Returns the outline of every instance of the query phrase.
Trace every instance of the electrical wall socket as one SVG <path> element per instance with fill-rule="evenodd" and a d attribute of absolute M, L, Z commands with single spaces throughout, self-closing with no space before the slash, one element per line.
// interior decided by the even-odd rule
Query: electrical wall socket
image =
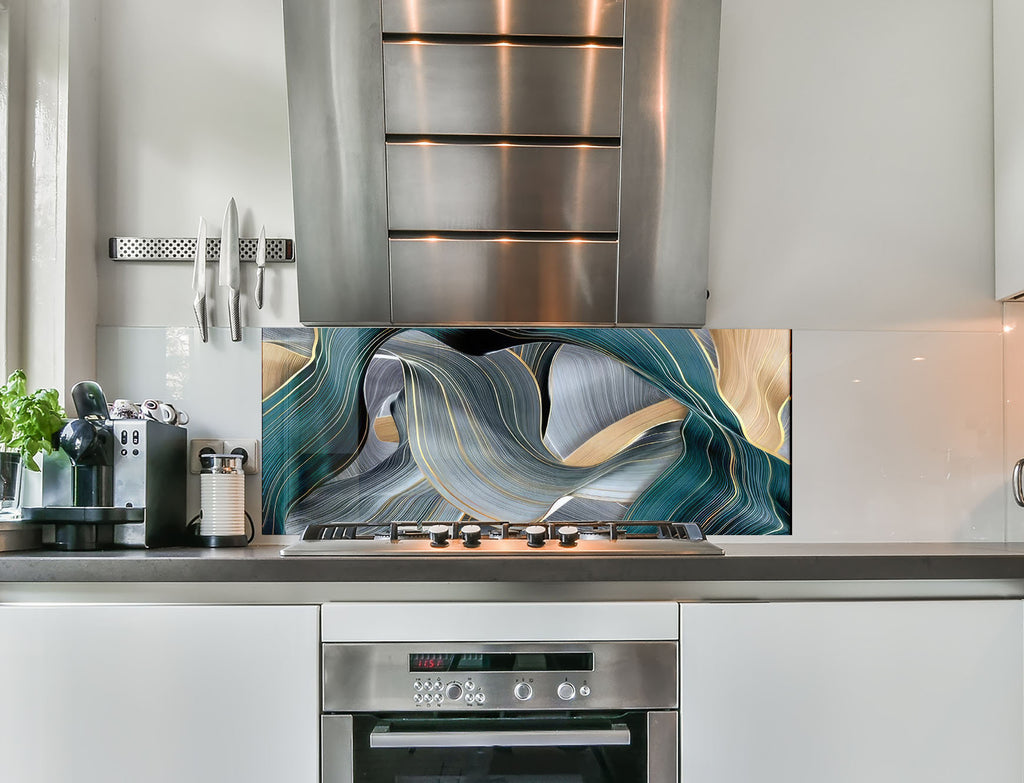
<path fill-rule="evenodd" d="M 244 452 L 246 458 L 243 464 L 243 470 L 245 474 L 259 474 L 261 468 L 260 441 L 257 439 L 226 438 L 223 442 L 224 453 L 228 454 Z"/>
<path fill-rule="evenodd" d="M 211 439 L 191 439 L 189 446 L 189 471 L 193 474 L 199 474 L 201 470 L 200 453 L 207 449 L 211 449 L 211 453 L 224 453 L 225 443 L 223 440 Z"/>

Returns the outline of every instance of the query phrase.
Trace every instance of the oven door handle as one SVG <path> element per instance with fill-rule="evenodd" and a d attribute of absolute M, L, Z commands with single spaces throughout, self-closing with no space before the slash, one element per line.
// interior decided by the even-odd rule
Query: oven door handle
<path fill-rule="evenodd" d="M 388 723 L 382 723 L 373 728 L 369 737 L 370 748 L 436 748 L 459 747 L 537 747 L 629 745 L 631 741 L 630 729 L 624 724 L 613 724 L 607 729 L 572 729 L 543 731 L 539 730 L 475 731 L 393 731 Z"/>

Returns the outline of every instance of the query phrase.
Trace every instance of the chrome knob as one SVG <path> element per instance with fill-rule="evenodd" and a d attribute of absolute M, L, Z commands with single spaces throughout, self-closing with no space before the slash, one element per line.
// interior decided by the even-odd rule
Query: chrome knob
<path fill-rule="evenodd" d="M 556 691 L 558 698 L 564 701 L 570 701 L 575 698 L 576 690 L 573 684 L 569 682 L 562 682 L 557 687 Z"/>
<path fill-rule="evenodd" d="M 460 533 L 463 539 L 465 547 L 470 548 L 476 547 L 480 545 L 481 533 L 481 528 L 477 525 L 466 525 L 461 528 Z"/>
<path fill-rule="evenodd" d="M 546 538 L 546 528 L 541 525 L 532 525 L 525 528 L 525 532 L 527 539 L 527 546 L 535 548 L 543 546 Z"/>
<path fill-rule="evenodd" d="M 463 689 L 460 683 L 452 682 L 447 684 L 445 691 L 445 697 L 451 701 L 457 701 L 462 697 Z"/>
<path fill-rule="evenodd" d="M 567 526 L 560 526 L 556 531 L 559 538 L 559 542 L 561 546 L 574 546 L 579 538 L 579 531 L 577 527 L 569 525 Z"/>
<path fill-rule="evenodd" d="M 520 701 L 527 701 L 533 696 L 533 688 L 527 682 L 520 682 L 515 685 L 513 692 L 516 699 Z"/>
<path fill-rule="evenodd" d="M 428 527 L 427 530 L 430 540 L 431 547 L 444 547 L 448 545 L 449 529 L 448 525 L 437 524 Z"/>

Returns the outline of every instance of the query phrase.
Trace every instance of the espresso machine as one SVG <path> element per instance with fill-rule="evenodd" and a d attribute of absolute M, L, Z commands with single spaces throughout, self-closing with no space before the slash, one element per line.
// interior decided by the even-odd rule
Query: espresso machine
<path fill-rule="evenodd" d="M 22 509 L 23 521 L 43 524 L 43 542 L 64 550 L 89 550 L 116 547 L 156 547 L 183 544 L 186 521 L 187 431 L 182 427 L 148 419 L 110 419 L 106 398 L 97 383 L 84 380 L 71 390 L 78 418 L 69 420 L 59 435 L 59 448 L 42 460 L 42 507 Z"/>

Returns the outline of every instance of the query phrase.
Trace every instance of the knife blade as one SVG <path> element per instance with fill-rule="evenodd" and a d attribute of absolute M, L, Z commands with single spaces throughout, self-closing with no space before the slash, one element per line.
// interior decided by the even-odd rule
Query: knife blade
<path fill-rule="evenodd" d="M 254 299 L 257 309 L 262 309 L 263 303 L 265 266 L 266 260 L 266 237 L 265 226 L 261 226 L 260 233 L 258 238 L 255 261 L 256 265 L 256 281 L 254 295 Z"/>
<path fill-rule="evenodd" d="M 229 322 L 232 342 L 241 341 L 240 315 L 239 309 L 240 299 L 240 273 L 239 269 L 240 255 L 238 232 L 238 218 L 235 200 L 231 198 L 228 203 L 223 222 L 219 263 L 219 284 L 229 289 Z"/>
<path fill-rule="evenodd" d="M 202 342 L 208 342 L 208 320 L 206 302 L 206 264 L 207 224 L 205 218 L 201 217 L 199 223 L 196 251 L 194 263 L 192 286 L 195 296 L 193 302 L 193 306 Z"/>

